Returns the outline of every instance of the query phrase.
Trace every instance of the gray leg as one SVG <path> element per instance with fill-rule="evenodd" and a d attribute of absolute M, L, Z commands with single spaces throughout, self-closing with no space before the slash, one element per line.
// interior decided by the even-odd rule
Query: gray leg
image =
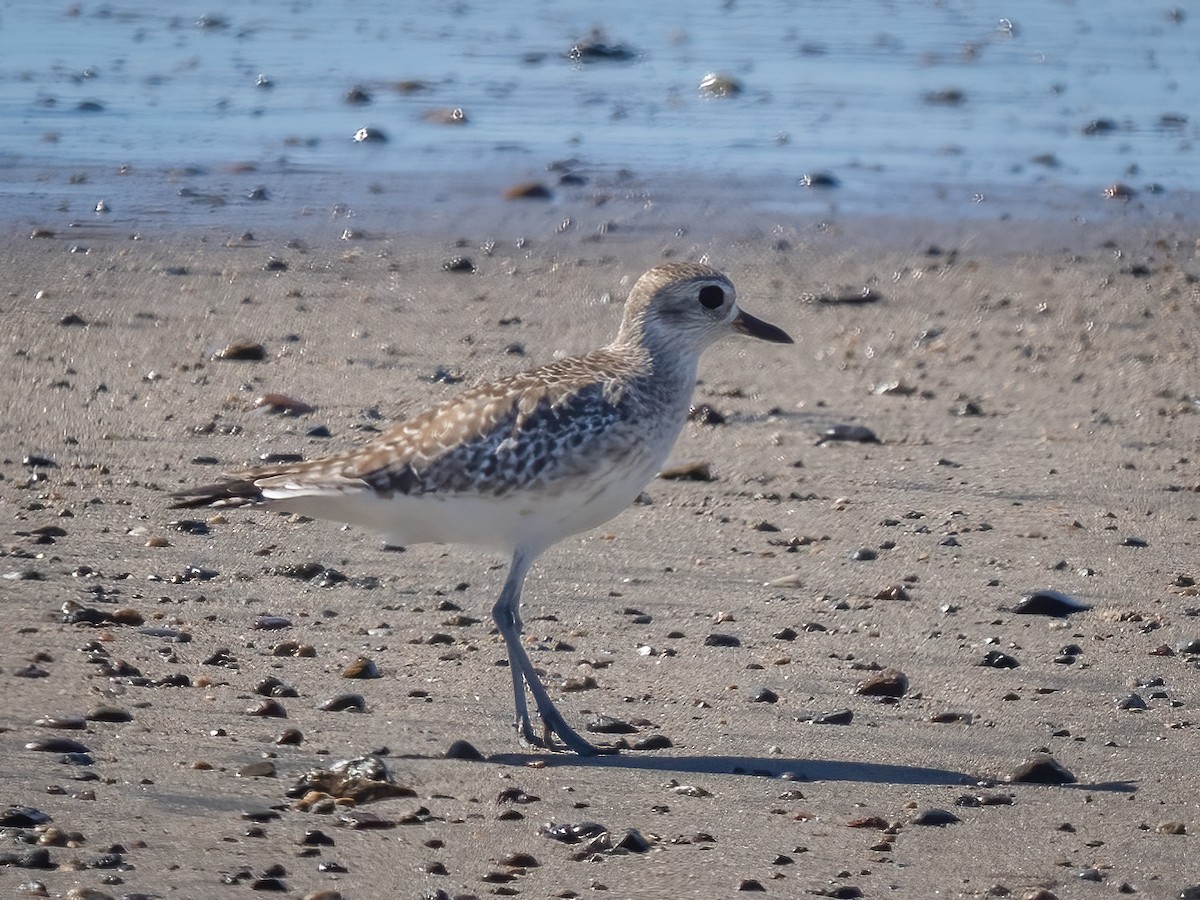
<path fill-rule="evenodd" d="M 521 624 L 519 609 L 522 586 L 529 568 L 537 554 L 518 548 L 515 552 L 505 584 L 492 612 L 497 627 L 506 644 L 513 684 L 517 731 L 522 741 L 531 746 L 553 749 L 549 742 L 535 736 L 529 716 L 525 694 L 526 687 L 533 697 L 539 714 L 548 732 L 557 735 L 569 749 L 581 755 L 594 755 L 603 751 L 589 743 L 568 725 L 542 685 L 520 640 Z"/>

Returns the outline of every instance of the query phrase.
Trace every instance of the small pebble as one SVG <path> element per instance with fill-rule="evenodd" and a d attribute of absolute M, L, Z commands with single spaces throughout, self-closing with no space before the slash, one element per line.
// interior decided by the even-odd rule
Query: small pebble
<path fill-rule="evenodd" d="M 1013 609 L 1013 613 L 1028 615 L 1040 615 L 1063 618 L 1073 613 L 1092 609 L 1088 606 L 1065 594 L 1052 590 L 1041 590 L 1025 596 Z"/>
<path fill-rule="evenodd" d="M 818 446 L 826 443 L 839 441 L 848 442 L 873 443 L 882 443 L 873 431 L 865 426 L 859 425 L 838 424 L 824 430 L 816 442 Z"/>
<path fill-rule="evenodd" d="M 720 633 L 714 633 L 707 635 L 704 641 L 705 646 L 726 648 L 741 647 L 741 642 L 739 638 L 733 635 Z"/>
<path fill-rule="evenodd" d="M 287 714 L 284 706 L 274 699 L 267 699 L 256 705 L 258 706 L 247 708 L 246 713 L 251 716 L 277 718 L 286 718 Z"/>
<path fill-rule="evenodd" d="M 731 98 L 740 95 L 743 91 L 743 86 L 739 80 L 731 76 L 716 72 L 711 72 L 704 76 L 699 85 L 700 93 L 706 97 L 715 98 Z"/>
<path fill-rule="evenodd" d="M 338 712 L 345 711 L 364 713 L 366 709 L 365 699 L 360 694 L 348 693 L 338 695 L 320 704 L 319 709 L 326 711 Z"/>
<path fill-rule="evenodd" d="M 853 712 L 848 709 L 841 709 L 828 712 L 805 714 L 796 718 L 796 722 L 808 722 L 819 725 L 849 725 L 853 719 Z"/>
<path fill-rule="evenodd" d="M 37 752 L 48 752 L 68 754 L 85 754 L 90 752 L 89 748 L 80 742 L 65 738 L 56 737 L 52 738 L 41 738 L 25 743 L 25 749 Z"/>
<path fill-rule="evenodd" d="M 603 715 L 593 715 L 587 720 L 585 727 L 588 732 L 602 734 L 630 734 L 637 733 L 638 729 L 629 723 L 615 718 Z"/>
<path fill-rule="evenodd" d="M 943 827 L 952 824 L 960 823 L 962 820 L 957 816 L 947 810 L 936 808 L 929 808 L 920 811 L 911 818 L 910 822 L 915 825 Z"/>
<path fill-rule="evenodd" d="M 467 257 L 456 256 L 446 260 L 441 264 L 444 271 L 455 273 L 474 273 L 476 270 L 475 264 Z"/>
<path fill-rule="evenodd" d="M 478 761 L 483 759 L 482 755 L 469 741 L 459 739 L 453 742 L 447 750 L 445 754 L 445 758 L 450 759 L 458 759 Z"/>
<path fill-rule="evenodd" d="M 83 730 L 86 726 L 86 720 L 83 716 L 75 715 L 68 715 L 56 716 L 55 715 L 40 717 L 33 722 L 35 726 L 54 729 L 67 730 Z"/>
<path fill-rule="evenodd" d="M 364 657 L 358 657 L 343 670 L 342 677 L 348 679 L 371 679 L 380 678 L 381 674 L 377 666 L 371 659 Z"/>
<path fill-rule="evenodd" d="M 997 650 L 993 650 L 986 653 L 983 658 L 978 664 L 979 666 L 1003 669 L 1010 669 L 1017 668 L 1020 664 L 1018 660 L 1007 654 Z"/>
<path fill-rule="evenodd" d="M 909 690 L 909 682 L 907 676 L 902 672 L 893 668 L 886 668 L 862 680 L 855 689 L 855 693 L 865 696 L 896 698 L 902 697 Z"/>
<path fill-rule="evenodd" d="M 511 200 L 525 199 L 542 200 L 548 200 L 553 198 L 553 193 L 547 186 L 539 182 L 524 182 L 512 186 L 506 189 L 503 194 L 504 199 Z"/>
<path fill-rule="evenodd" d="M 715 480 L 710 465 L 706 462 L 697 462 L 687 463 L 661 470 L 658 477 L 667 480 L 678 480 L 708 482 Z"/>
<path fill-rule="evenodd" d="M 260 361 L 266 359 L 267 353 L 265 346 L 261 343 L 244 340 L 239 340 L 231 342 L 213 354 L 211 359 L 238 361 Z"/>
<path fill-rule="evenodd" d="M 1073 774 L 1048 754 L 1036 754 L 1030 759 L 1018 766 L 1003 779 L 1008 782 L 1047 784 L 1062 784 L 1075 783 L 1077 779 Z"/>
<path fill-rule="evenodd" d="M 636 741 L 631 745 L 630 749 L 636 751 L 649 751 L 669 748 L 673 746 L 673 742 L 665 735 L 657 734 L 653 734 Z"/>

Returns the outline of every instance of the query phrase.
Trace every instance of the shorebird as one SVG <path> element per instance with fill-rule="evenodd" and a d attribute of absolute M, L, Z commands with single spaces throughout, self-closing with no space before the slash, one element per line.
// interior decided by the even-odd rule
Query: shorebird
<path fill-rule="evenodd" d="M 733 284 L 719 271 L 701 264 L 671 263 L 650 269 L 632 287 L 617 336 L 608 346 L 471 388 L 397 425 L 355 449 L 308 461 L 252 468 L 226 476 L 220 482 L 175 493 L 175 508 L 255 506 L 348 523 L 379 531 L 394 545 L 428 542 L 489 546 L 511 554 L 511 565 L 491 615 L 505 643 L 512 680 L 518 737 L 527 746 L 551 750 L 566 748 L 584 756 L 604 752 L 573 730 L 553 703 L 521 642 L 520 602 L 524 580 L 533 561 L 555 542 L 605 523 L 631 504 L 663 465 L 687 417 L 701 352 L 723 336 L 741 334 L 776 343 L 793 343 L 787 333 L 739 309 Z M 545 735 L 536 734 L 528 711 L 526 689 L 533 698 Z"/>

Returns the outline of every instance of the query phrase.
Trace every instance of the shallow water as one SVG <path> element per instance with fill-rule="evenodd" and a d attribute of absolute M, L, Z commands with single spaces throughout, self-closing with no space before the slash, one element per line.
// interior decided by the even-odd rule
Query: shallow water
<path fill-rule="evenodd" d="M 232 207 L 243 216 L 279 217 L 282 197 L 337 206 L 336 193 L 363 207 L 389 183 L 403 185 L 404 202 L 425 205 L 446 185 L 477 178 L 490 187 L 536 176 L 553 188 L 561 174 L 545 167 L 563 159 L 589 185 L 671 177 L 682 190 L 737 181 L 757 208 L 800 213 L 825 209 L 944 216 L 1036 215 L 1041 204 L 1107 213 L 1126 204 L 1101 196 L 1110 184 L 1128 185 L 1140 211 L 1186 210 L 1200 173 L 1194 145 L 1200 128 L 1197 21 L 1169 5 L 1031 0 L 1003 3 L 779 0 L 685 4 L 525 2 L 517 4 L 345 2 L 209 2 L 204 7 L 118 2 L 55 5 L 18 0 L 0 6 L 4 53 L 0 61 L 0 158 L 7 220 L 34 224 L 90 214 L 101 199 L 128 220 L 174 223 L 219 219 Z M 628 61 L 579 61 L 568 52 L 595 25 L 606 43 L 630 51 Z M 704 97 L 698 86 L 707 72 L 725 73 L 742 86 L 737 97 Z M 428 122 L 430 111 L 462 109 L 465 123 Z M 803 188 L 802 175 L 833 175 L 836 187 Z M 362 127 L 384 132 L 387 142 L 353 141 Z M 275 202 L 255 204 L 247 195 L 260 185 Z M 356 106 L 344 98 L 359 85 L 370 101 Z"/>

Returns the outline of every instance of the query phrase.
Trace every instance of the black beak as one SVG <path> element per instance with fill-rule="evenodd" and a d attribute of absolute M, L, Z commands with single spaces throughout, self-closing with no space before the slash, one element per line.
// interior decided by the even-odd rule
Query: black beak
<path fill-rule="evenodd" d="M 732 324 L 735 330 L 742 334 L 774 343 L 780 343 L 789 344 L 794 343 L 793 339 L 781 329 L 740 310 Z"/>

